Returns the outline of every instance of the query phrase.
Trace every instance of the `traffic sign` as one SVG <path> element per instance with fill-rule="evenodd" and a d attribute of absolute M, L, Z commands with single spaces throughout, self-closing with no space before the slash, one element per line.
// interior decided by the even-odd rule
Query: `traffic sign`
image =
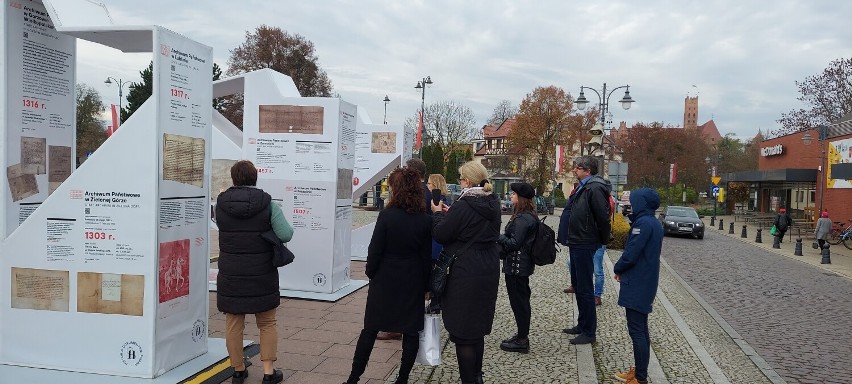
<path fill-rule="evenodd" d="M 711 192 L 713 196 L 718 196 L 720 189 L 721 188 L 717 185 L 715 185 L 711 187 Z"/>
<path fill-rule="evenodd" d="M 721 181 L 721 177 L 717 176 L 715 176 L 711 178 L 711 180 L 714 186 L 718 186 L 719 182 Z"/>

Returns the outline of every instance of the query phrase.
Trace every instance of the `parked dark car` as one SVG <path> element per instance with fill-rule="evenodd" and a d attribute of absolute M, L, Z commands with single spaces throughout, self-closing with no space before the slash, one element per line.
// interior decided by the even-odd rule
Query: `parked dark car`
<path fill-rule="evenodd" d="M 451 205 L 459 198 L 462 191 L 462 187 L 460 185 L 456 184 L 447 184 L 448 195 L 447 196 L 448 204 Z"/>
<path fill-rule="evenodd" d="M 694 208 L 681 206 L 667 206 L 659 216 L 664 229 L 664 234 L 669 235 L 688 235 L 702 240 L 704 236 L 705 227 L 701 217 L 697 213 Z"/>
<path fill-rule="evenodd" d="M 540 214 L 547 214 L 551 215 L 554 213 L 555 205 L 552 198 L 548 197 L 540 196 L 534 196 L 534 202 L 536 206 L 536 212 Z"/>

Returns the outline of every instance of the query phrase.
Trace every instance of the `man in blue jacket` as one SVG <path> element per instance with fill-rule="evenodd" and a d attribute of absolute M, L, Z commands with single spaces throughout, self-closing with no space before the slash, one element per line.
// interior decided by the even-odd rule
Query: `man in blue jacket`
<path fill-rule="evenodd" d="M 648 328 L 648 315 L 652 310 L 652 306 L 658 287 L 663 230 L 661 224 L 655 217 L 655 210 L 660 206 L 660 196 L 651 188 L 643 188 L 631 192 L 630 202 L 634 212 L 629 217 L 632 223 L 629 236 L 626 243 L 624 252 L 614 267 L 614 279 L 620 283 L 620 290 L 618 304 L 626 309 L 627 328 L 632 341 L 635 366 L 627 372 L 613 374 L 616 379 L 632 384 L 646 384 L 650 354 L 650 340 Z"/>

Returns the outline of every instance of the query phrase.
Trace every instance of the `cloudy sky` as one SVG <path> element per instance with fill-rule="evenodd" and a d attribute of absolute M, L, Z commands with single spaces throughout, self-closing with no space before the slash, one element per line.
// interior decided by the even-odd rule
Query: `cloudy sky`
<path fill-rule="evenodd" d="M 597 88 L 630 85 L 631 96 L 637 101 L 628 112 L 618 105 L 624 90 L 615 91 L 610 100 L 613 121 L 640 122 L 659 121 L 681 127 L 685 95 L 699 93 L 699 124 L 713 118 L 722 134 L 731 133 L 743 138 L 778 127 L 776 120 L 785 112 L 802 106 L 794 83 L 822 71 L 833 60 L 852 55 L 852 29 L 848 28 L 852 2 L 828 0 L 800 1 L 700 1 L 696 0 L 646 1 L 488 0 L 380 1 L 376 0 L 296 1 L 231 1 L 99 0 L 106 4 L 116 25 L 157 24 L 214 47 L 214 61 L 226 69 L 229 52 L 244 41 L 245 33 L 264 23 L 301 35 L 314 42 L 321 67 L 327 72 L 336 91 L 346 100 L 366 108 L 374 123 L 382 122 L 385 94 L 392 100 L 387 107 L 388 123 L 401 123 L 420 108 L 421 92 L 413 88 L 417 81 L 429 75 L 434 82 L 425 93 L 426 103 L 450 99 L 471 107 L 481 125 L 503 98 L 517 104 L 536 87 L 555 85 L 577 97 L 581 85 Z M 138 72 L 147 66 L 151 55 L 127 54 L 83 42 L 79 46 L 78 81 L 94 86 L 109 104 L 118 102 L 117 87 L 103 85 L 106 75 L 138 82 Z M 585 97 L 597 101 L 592 91 Z"/>

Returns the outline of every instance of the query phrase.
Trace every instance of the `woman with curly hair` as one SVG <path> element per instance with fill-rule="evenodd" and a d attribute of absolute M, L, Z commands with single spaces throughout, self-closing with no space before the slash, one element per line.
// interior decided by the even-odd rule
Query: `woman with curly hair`
<path fill-rule="evenodd" d="M 424 301 L 428 288 L 428 280 L 431 264 L 431 218 L 426 209 L 423 185 L 418 172 L 410 168 L 401 168 L 393 171 L 388 178 L 391 194 L 390 203 L 379 214 L 369 247 L 365 272 L 370 281 L 368 292 L 363 328 L 358 339 L 352 362 L 352 369 L 346 384 L 356 384 L 365 370 L 379 330 L 403 333 L 402 353 L 398 376 L 395 383 L 407 383 L 409 374 L 413 366 L 419 346 L 419 333 L 424 327 Z"/>

